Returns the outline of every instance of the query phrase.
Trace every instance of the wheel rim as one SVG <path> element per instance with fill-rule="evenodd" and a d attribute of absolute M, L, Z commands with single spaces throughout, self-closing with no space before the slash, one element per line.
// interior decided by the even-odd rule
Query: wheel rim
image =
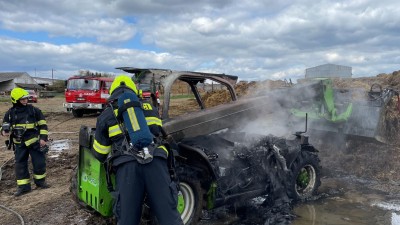
<path fill-rule="evenodd" d="M 178 196 L 178 211 L 179 211 L 184 224 L 187 224 L 191 218 L 194 212 L 195 208 L 195 195 L 193 190 L 187 183 L 181 182 L 180 183 L 180 187 L 181 197 Z M 180 198 L 183 199 L 183 205 L 181 200 L 179 200 Z"/>
<path fill-rule="evenodd" d="M 312 192 L 316 183 L 316 173 L 315 168 L 311 165 L 307 164 L 309 165 L 306 165 L 302 168 L 301 169 L 296 179 L 296 186 L 295 184 L 296 193 L 301 197 L 305 197 L 309 196 Z"/>

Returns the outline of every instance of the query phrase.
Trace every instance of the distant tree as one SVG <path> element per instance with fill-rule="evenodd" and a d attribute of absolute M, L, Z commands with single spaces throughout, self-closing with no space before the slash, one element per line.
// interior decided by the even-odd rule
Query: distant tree
<path fill-rule="evenodd" d="M 78 75 L 81 76 L 88 76 L 105 77 L 113 77 L 114 75 L 109 73 L 101 72 L 92 72 L 88 70 L 79 70 L 79 71 Z"/>
<path fill-rule="evenodd" d="M 102 73 L 102 76 L 107 77 L 113 77 L 116 75 L 109 73 Z"/>
<path fill-rule="evenodd" d="M 79 75 L 81 76 L 85 76 L 90 72 L 87 70 L 79 70 Z"/>

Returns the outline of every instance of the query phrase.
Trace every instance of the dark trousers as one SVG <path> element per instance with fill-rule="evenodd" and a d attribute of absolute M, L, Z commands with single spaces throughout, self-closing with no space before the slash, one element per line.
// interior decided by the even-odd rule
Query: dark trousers
<path fill-rule="evenodd" d="M 154 157 L 153 161 L 147 164 L 140 164 L 136 161 L 131 161 L 121 164 L 116 169 L 116 190 L 113 194 L 115 199 L 114 208 L 114 215 L 117 217 L 118 225 L 139 225 L 142 212 L 142 207 L 145 195 L 146 193 L 151 210 L 157 218 L 158 222 L 162 225 L 183 225 L 180 215 L 177 210 L 177 188 L 175 183 L 171 181 L 166 160 L 159 157 Z"/>
<path fill-rule="evenodd" d="M 29 155 L 31 156 L 32 164 L 33 165 L 34 181 L 36 184 L 44 182 L 45 178 L 37 179 L 36 180 L 35 175 L 44 175 L 46 172 L 46 160 L 45 153 L 41 152 L 40 149 L 39 143 L 35 143 L 28 147 L 24 145 L 16 144 L 15 155 L 15 172 L 17 180 L 30 179 L 30 175 L 28 167 L 28 163 Z M 23 184 L 28 186 L 31 184 Z"/>

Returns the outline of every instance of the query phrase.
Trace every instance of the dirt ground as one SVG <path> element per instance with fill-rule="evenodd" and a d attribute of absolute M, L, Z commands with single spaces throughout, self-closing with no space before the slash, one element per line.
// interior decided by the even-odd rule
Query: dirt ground
<path fill-rule="evenodd" d="M 107 222 L 81 209 L 72 199 L 69 191 L 70 179 L 72 171 L 77 162 L 78 142 L 78 131 L 82 124 L 94 128 L 96 121 L 96 116 L 85 116 L 81 118 L 74 118 L 71 114 L 66 112 L 62 107 L 63 98 L 51 98 L 49 99 L 41 99 L 34 105 L 40 108 L 46 117 L 49 129 L 49 137 L 54 141 L 63 141 L 70 145 L 68 150 L 60 151 L 50 151 L 47 160 L 48 166 L 47 179 L 52 188 L 46 189 L 35 189 L 31 192 L 21 197 L 13 197 L 16 187 L 14 168 L 13 152 L 6 150 L 4 144 L 0 144 L 0 165 L 2 169 L 2 177 L 0 181 L 0 225 L 21 224 L 21 218 L 9 211 L 14 211 L 21 215 L 26 224 L 34 225 L 38 224 L 42 225 L 51 224 L 68 225 L 107 224 Z M 399 141 L 388 144 L 350 140 L 344 140 L 340 143 L 336 142 L 328 143 L 317 138 L 311 140 L 320 151 L 321 163 L 324 170 L 324 179 L 334 177 L 341 174 L 350 174 L 360 178 L 376 180 L 380 184 L 377 188 L 386 191 L 397 191 L 400 184 L 400 174 L 398 170 L 400 166 L 400 150 Z M 12 105 L 10 103 L 0 102 L 0 117 L 2 118 L 7 109 Z M 1 137 L 0 143 L 4 143 L 5 139 Z M 240 87 L 244 93 L 248 89 Z M 399 133 L 394 134 L 400 139 Z M 385 82 L 390 78 L 384 78 Z M 285 83 L 278 84 L 285 85 Z"/>

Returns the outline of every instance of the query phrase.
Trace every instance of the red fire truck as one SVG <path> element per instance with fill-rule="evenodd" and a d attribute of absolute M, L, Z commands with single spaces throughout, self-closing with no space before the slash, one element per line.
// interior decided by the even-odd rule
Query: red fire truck
<path fill-rule="evenodd" d="M 151 100 L 153 104 L 154 105 L 158 107 L 160 105 L 159 92 L 160 91 L 156 90 L 156 86 L 155 85 L 140 83 L 136 83 L 138 89 L 140 93 L 142 98 L 146 100 Z"/>
<path fill-rule="evenodd" d="M 63 105 L 68 111 L 72 111 L 74 117 L 81 117 L 85 114 L 101 112 L 106 106 L 106 102 L 109 95 L 109 89 L 114 78 L 109 77 L 87 76 L 72 76 L 67 81 L 67 87 L 65 93 L 65 97 L 66 103 L 63 103 Z"/>

